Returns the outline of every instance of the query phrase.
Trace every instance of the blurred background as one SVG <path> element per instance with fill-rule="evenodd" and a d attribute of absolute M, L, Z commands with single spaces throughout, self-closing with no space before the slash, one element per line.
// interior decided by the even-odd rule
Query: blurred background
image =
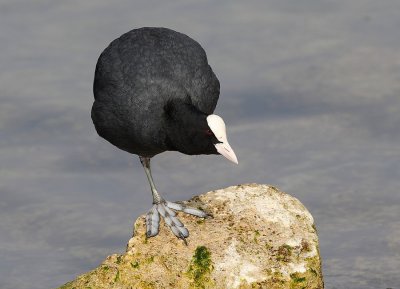
<path fill-rule="evenodd" d="M 219 156 L 186 156 L 172 151 L 153 158 L 153 174 L 159 190 L 168 200 L 185 200 L 196 194 L 236 184 L 254 182 L 271 184 L 301 200 L 314 216 L 318 228 L 326 289 L 372 288 L 400 288 L 400 246 L 400 2 L 396 0 L 337 0 L 199 1 L 185 0 L 167 1 L 89 0 L 43 1 L 1 0 L 0 9 L 0 289 L 37 289 L 56 287 L 95 267 L 109 254 L 124 251 L 135 219 L 151 207 L 151 195 L 145 175 L 137 157 L 117 149 L 96 135 L 90 116 L 94 68 L 99 54 L 112 40 L 131 29 L 146 26 L 163 26 L 182 32 L 201 43 L 207 53 L 209 62 L 221 82 L 221 96 L 216 111 L 227 122 L 229 140 L 239 159 L 238 167 Z"/>

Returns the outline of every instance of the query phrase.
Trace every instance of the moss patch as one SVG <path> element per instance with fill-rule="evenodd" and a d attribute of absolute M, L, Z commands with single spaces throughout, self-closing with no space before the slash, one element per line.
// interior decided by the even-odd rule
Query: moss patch
<path fill-rule="evenodd" d="M 300 277 L 298 273 L 294 273 L 290 275 L 291 278 L 294 283 L 301 283 L 305 281 L 307 279 L 304 277 Z"/>
<path fill-rule="evenodd" d="M 290 275 L 290 287 L 288 288 L 295 289 L 304 289 L 311 288 L 320 289 L 324 288 L 323 281 L 321 277 L 320 264 L 320 260 L 317 255 L 313 257 L 306 259 L 307 264 L 306 268 L 309 268 L 304 273 L 297 272 Z"/>
<path fill-rule="evenodd" d="M 120 279 L 120 273 L 118 269 L 117 268 L 117 272 L 114 279 L 114 282 L 118 282 Z"/>
<path fill-rule="evenodd" d="M 210 276 L 213 269 L 213 264 L 211 258 L 211 254 L 208 249 L 204 246 L 198 246 L 196 249 L 187 272 L 188 276 L 192 280 L 191 284 L 193 288 L 209 288 L 212 286 L 213 282 Z"/>
<path fill-rule="evenodd" d="M 257 243 L 258 243 L 258 239 L 260 235 L 260 232 L 257 230 L 255 230 L 254 233 L 254 242 Z"/>
<path fill-rule="evenodd" d="M 132 268 L 136 268 L 134 269 L 139 268 L 139 262 L 137 261 L 133 262 L 130 262 L 130 266 L 131 264 Z"/>
<path fill-rule="evenodd" d="M 154 256 L 153 256 L 146 258 L 145 261 L 149 264 L 154 262 Z"/>

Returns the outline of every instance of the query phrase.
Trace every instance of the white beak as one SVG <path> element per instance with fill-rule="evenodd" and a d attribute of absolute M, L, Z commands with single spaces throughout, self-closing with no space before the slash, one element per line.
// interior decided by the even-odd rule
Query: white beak
<path fill-rule="evenodd" d="M 218 152 L 229 160 L 237 164 L 238 164 L 238 161 L 234 151 L 233 150 L 229 144 L 227 139 L 226 130 L 225 124 L 222 118 L 216 115 L 210 115 L 207 117 L 207 121 L 208 125 L 220 143 L 215 144 L 215 146 Z"/>
<path fill-rule="evenodd" d="M 218 152 L 229 160 L 237 164 L 238 164 L 238 161 L 236 156 L 235 153 L 231 147 L 228 142 L 224 142 L 216 144 L 215 145 L 215 146 Z"/>

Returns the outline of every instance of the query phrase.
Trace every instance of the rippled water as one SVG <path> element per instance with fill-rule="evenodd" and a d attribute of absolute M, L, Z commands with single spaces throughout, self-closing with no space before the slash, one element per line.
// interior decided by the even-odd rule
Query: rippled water
<path fill-rule="evenodd" d="M 201 192 L 236 184 L 254 182 L 272 184 L 300 199 L 314 215 L 319 234 L 326 288 L 400 288 L 400 244 L 400 112 L 400 41 L 398 37 L 400 3 L 396 1 L 265 1 L 246 2 L 232 1 L 171 1 L 165 2 L 99 1 L 40 1 L 7 1 L 0 3 L 1 44 L 0 104 L 0 288 L 30 289 L 55 287 L 96 266 L 109 254 L 123 251 L 136 217 L 150 209 L 151 197 L 145 176 L 137 158 L 115 148 L 97 136 L 90 121 L 91 91 L 94 66 L 100 52 L 112 39 L 134 27 L 149 26 L 165 26 L 184 32 L 200 42 L 207 51 L 209 61 L 221 82 L 222 93 L 216 112 L 226 119 L 230 142 L 240 159 L 238 167 L 217 156 L 188 157 L 175 153 L 166 153 L 153 158 L 153 173 L 157 186 L 168 200 L 186 199 Z"/>

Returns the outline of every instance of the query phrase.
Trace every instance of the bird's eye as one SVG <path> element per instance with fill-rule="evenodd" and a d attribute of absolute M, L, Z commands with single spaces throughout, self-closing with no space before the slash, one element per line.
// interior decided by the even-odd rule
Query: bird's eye
<path fill-rule="evenodd" d="M 205 135 L 212 136 L 213 134 L 213 132 L 209 129 L 207 129 L 205 133 L 207 134 Z"/>

